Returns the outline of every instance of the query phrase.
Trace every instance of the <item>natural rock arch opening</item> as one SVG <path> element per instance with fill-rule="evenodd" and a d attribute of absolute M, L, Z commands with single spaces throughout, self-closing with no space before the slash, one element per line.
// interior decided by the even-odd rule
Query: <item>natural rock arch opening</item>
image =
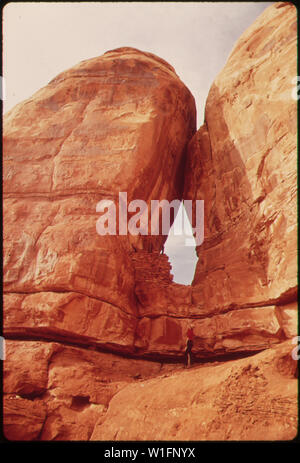
<path fill-rule="evenodd" d="M 164 252 L 169 258 L 172 268 L 172 274 L 174 275 L 173 282 L 185 285 L 190 285 L 193 280 L 198 259 L 196 251 L 196 243 L 192 232 L 192 228 L 183 203 L 182 201 L 172 226 L 170 229 L 167 239 L 164 246 Z"/>

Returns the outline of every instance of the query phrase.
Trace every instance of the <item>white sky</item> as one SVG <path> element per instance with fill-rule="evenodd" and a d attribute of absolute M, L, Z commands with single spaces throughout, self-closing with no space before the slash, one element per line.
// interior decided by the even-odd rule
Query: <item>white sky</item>
<path fill-rule="evenodd" d="M 271 2 L 102 2 L 89 2 L 23 3 L 11 2 L 3 9 L 3 69 L 5 81 L 4 113 L 44 86 L 59 73 L 86 59 L 101 55 L 108 50 L 125 46 L 129 46 L 154 53 L 169 62 L 194 96 L 196 101 L 199 128 L 203 121 L 205 101 L 210 87 L 215 77 L 223 67 L 236 41 L 245 30 Z M 195 250 L 183 246 L 183 241 L 178 236 L 169 239 L 165 249 L 169 256 L 173 267 L 174 281 L 190 284 L 194 271 L 195 261 Z"/>

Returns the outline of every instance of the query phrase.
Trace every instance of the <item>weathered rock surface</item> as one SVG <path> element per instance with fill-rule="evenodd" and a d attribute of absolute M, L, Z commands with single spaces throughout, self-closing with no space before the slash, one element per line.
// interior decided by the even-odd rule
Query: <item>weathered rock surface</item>
<path fill-rule="evenodd" d="M 10 338 L 22 337 L 37 339 L 61 340 L 84 345 L 100 345 L 107 348 L 125 351 L 132 350 L 134 339 L 134 333 L 136 325 L 136 317 L 132 316 L 109 303 L 74 292 L 44 292 L 29 294 L 22 294 L 12 293 L 4 295 L 5 311 L 5 328 L 6 336 Z"/>
<path fill-rule="evenodd" d="M 182 356 L 188 319 L 192 318 L 196 329 L 195 354 L 203 357 L 222 352 L 257 350 L 296 334 L 296 310 L 284 310 L 296 297 L 296 163 L 295 159 L 296 129 L 296 104 L 292 97 L 291 81 L 295 66 L 295 9 L 290 5 L 278 8 L 278 4 L 269 8 L 241 37 L 226 65 L 213 85 L 207 101 L 206 122 L 190 143 L 186 168 L 184 198 L 205 200 L 205 240 L 198 250 L 199 260 L 192 288 L 172 283 L 166 256 L 159 254 L 163 236 L 100 236 L 95 233 L 95 205 L 100 198 L 115 198 L 121 189 L 146 200 L 179 197 L 181 189 L 180 168 L 185 145 L 194 123 L 193 99 L 169 65 L 152 55 L 131 49 L 121 49 L 82 63 L 60 75 L 28 101 L 19 105 L 7 115 L 5 123 L 5 244 L 5 329 L 8 337 L 40 335 L 50 340 L 61 339 L 86 345 L 98 345 L 115 351 Z M 19 164 L 40 166 L 41 181 L 36 182 L 36 191 L 30 192 L 35 170 L 24 176 L 17 168 Z M 147 151 L 147 139 L 161 129 L 164 136 L 154 137 L 157 144 Z M 51 187 L 41 187 L 52 161 Z M 257 122 L 263 113 L 269 121 L 264 131 Z M 265 74 L 275 72 L 272 85 L 266 84 Z M 263 187 L 271 176 L 277 179 L 272 188 Z M 255 194 L 258 188 L 265 188 L 265 196 Z M 235 329 L 223 328 L 230 319 Z M 176 107 L 174 94 L 179 94 L 181 99 Z M 165 129 L 171 113 L 173 123 Z M 146 82 L 151 90 L 145 95 Z M 97 169 L 101 158 L 103 169 Z M 130 137 L 130 150 L 125 142 Z M 29 152 L 30 142 L 35 149 Z M 230 310 L 238 311 L 233 317 Z"/>
<path fill-rule="evenodd" d="M 278 307 L 278 319 L 285 334 L 289 337 L 296 334 L 296 310 L 288 311 L 289 304 L 297 300 L 297 107 L 297 103 L 293 97 L 296 73 L 297 19 L 295 6 L 287 3 L 276 3 L 267 9 L 239 39 L 224 68 L 217 77 L 210 90 L 206 104 L 205 123 L 193 138 L 189 146 L 185 183 L 184 199 L 205 199 L 205 241 L 197 250 L 199 258 L 192 287 L 192 301 L 200 313 L 210 316 L 231 310 L 247 310 L 252 319 L 262 311 L 274 318 L 273 306 Z M 295 326 L 290 331 L 280 314 L 286 312 L 295 320 L 287 324 Z M 266 311 L 265 306 L 270 306 L 270 310 Z"/>
<path fill-rule="evenodd" d="M 199 358 L 207 358 L 232 353 L 258 351 L 269 347 L 284 340 L 288 337 L 283 332 L 277 317 L 275 306 L 235 310 L 226 313 L 200 319 L 192 320 L 195 334 L 193 349 L 194 355 Z M 144 355 L 156 353 L 166 357 L 178 357 L 179 352 L 184 352 L 186 345 L 186 335 L 191 318 L 180 319 L 164 316 L 153 318 L 144 318 L 138 323 L 135 344 Z M 294 335 L 295 325 L 292 329 Z M 282 325 L 289 323 L 284 321 Z"/>
<path fill-rule="evenodd" d="M 33 402 L 16 395 L 9 395 L 3 397 L 3 414 L 4 418 L 3 423 L 3 430 L 6 438 L 11 441 L 17 440 L 20 441 L 29 441 L 38 439 L 46 417 L 46 409 L 45 404 L 37 401 Z"/>
<path fill-rule="evenodd" d="M 121 48 L 107 53 L 100 57 L 88 60 L 59 75 L 31 98 L 18 105 L 4 117 L 4 250 L 5 330 L 10 337 L 22 332 L 29 337 L 33 331 L 53 336 L 56 332 L 70 340 L 77 337 L 124 350 L 133 348 L 134 336 L 138 313 L 136 303 L 134 269 L 131 254 L 133 250 L 159 250 L 167 236 L 124 236 L 98 236 L 95 223 L 100 216 L 96 211 L 96 204 L 102 199 L 114 200 L 119 207 L 119 192 L 126 192 L 128 203 L 134 199 L 144 200 L 149 207 L 151 199 L 181 199 L 183 184 L 183 160 L 186 146 L 195 130 L 195 104 L 192 96 L 169 64 L 154 55 L 129 48 Z"/>
<path fill-rule="evenodd" d="M 196 366 L 190 370 L 178 371 L 169 376 L 165 375 L 128 385 L 111 400 L 105 419 L 97 423 L 91 436 L 91 440 L 163 440 L 191 441 L 212 440 L 288 440 L 294 438 L 297 432 L 297 389 L 296 370 L 297 362 L 291 358 L 292 345 L 289 340 L 280 345 L 248 358 L 217 364 Z"/>
<path fill-rule="evenodd" d="M 155 362 L 125 358 L 108 353 L 104 353 L 93 350 L 74 347 L 58 343 L 34 341 L 18 341 L 6 340 L 6 360 L 4 364 L 4 434 L 10 440 L 30 440 L 34 439 L 49 440 L 88 440 L 95 424 L 100 418 L 104 417 L 112 397 L 129 383 L 155 376 L 162 372 L 167 372 L 172 366 L 164 366 L 159 362 Z"/>
<path fill-rule="evenodd" d="M 243 34 L 210 91 L 207 101 L 205 123 L 185 148 L 194 131 L 195 111 L 193 98 L 168 64 L 154 55 L 127 48 L 115 50 L 97 58 L 83 62 L 58 76 L 46 87 L 8 113 L 4 125 L 4 335 L 8 338 L 4 366 L 4 431 L 7 438 L 13 440 L 283 440 L 295 437 L 297 421 L 296 361 L 290 356 L 294 344 L 286 339 L 297 335 L 296 105 L 292 97 L 292 79 L 296 74 L 296 13 L 292 4 L 275 3 Z M 118 192 L 127 191 L 129 200 L 174 199 L 205 199 L 205 241 L 198 249 L 199 261 L 192 286 L 173 284 L 167 257 L 160 253 L 165 236 L 99 236 L 96 232 L 96 205 L 101 199 L 118 200 Z M 194 358 L 215 363 L 197 364 L 190 370 L 182 370 L 182 364 L 161 364 L 168 359 L 183 360 L 188 325 L 192 320 L 194 327 Z M 256 355 L 238 360 L 231 358 L 252 353 Z"/>
<path fill-rule="evenodd" d="M 295 347 L 290 340 L 248 358 L 208 364 L 197 364 L 188 371 L 180 365 L 163 365 L 157 362 L 122 358 L 115 355 L 53 343 L 22 341 L 7 341 L 7 359 L 5 363 L 4 400 L 4 434 L 10 440 L 222 440 L 277 440 L 293 439 L 297 430 L 297 363 L 290 354 Z"/>

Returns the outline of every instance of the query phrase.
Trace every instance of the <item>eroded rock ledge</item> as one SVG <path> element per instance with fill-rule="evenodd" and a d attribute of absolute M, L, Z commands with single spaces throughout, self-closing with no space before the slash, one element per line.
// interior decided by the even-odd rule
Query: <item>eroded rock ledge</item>
<path fill-rule="evenodd" d="M 4 387 L 4 431 L 7 438 L 13 440 L 196 440 L 290 440 L 297 434 L 297 363 L 290 357 L 294 346 L 289 340 L 251 357 L 238 360 L 195 365 L 191 370 L 186 370 L 180 365 L 122 358 L 108 353 L 101 353 L 60 344 L 31 341 L 7 341 L 7 359 L 4 365 L 5 382 Z"/>

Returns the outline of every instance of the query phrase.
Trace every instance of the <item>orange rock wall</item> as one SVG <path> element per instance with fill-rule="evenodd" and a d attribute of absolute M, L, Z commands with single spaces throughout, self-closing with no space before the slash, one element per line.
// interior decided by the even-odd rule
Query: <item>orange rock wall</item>
<path fill-rule="evenodd" d="M 295 89 L 296 64 L 297 30 L 296 7 L 287 3 L 276 3 L 266 10 L 239 39 L 224 68 L 216 78 L 210 90 L 206 104 L 204 124 L 190 142 L 185 180 L 185 199 L 205 199 L 205 241 L 197 250 L 199 258 L 192 287 L 192 300 L 199 312 L 213 318 L 215 314 L 232 311 L 255 318 L 263 310 L 270 315 L 270 322 L 278 314 L 285 311 L 284 306 L 297 300 L 297 103 L 292 95 Z M 294 334 L 296 334 L 296 311 L 294 311 Z"/>

